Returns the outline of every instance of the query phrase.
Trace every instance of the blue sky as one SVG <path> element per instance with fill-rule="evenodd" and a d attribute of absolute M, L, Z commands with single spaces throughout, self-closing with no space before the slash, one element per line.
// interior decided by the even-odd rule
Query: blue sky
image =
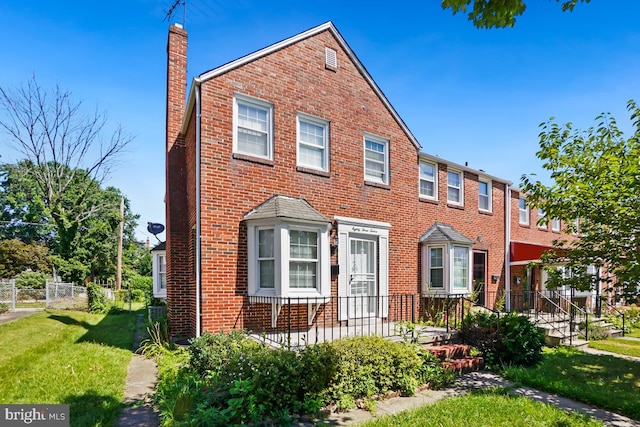
<path fill-rule="evenodd" d="M 540 162 L 535 156 L 538 146 L 539 124 L 553 115 L 560 123 L 571 122 L 582 129 L 595 124 L 594 117 L 603 112 L 613 113 L 622 129 L 630 130 L 626 104 L 629 99 L 640 101 L 640 0 L 596 1 L 578 5 L 573 13 L 563 13 L 556 1 L 532 0 L 513 29 L 477 30 L 465 17 L 442 10 L 438 0 L 352 4 L 344 1 L 305 2 L 293 1 L 258 2 L 252 1 L 188 0 L 185 27 L 189 33 L 189 78 L 330 20 L 335 25 L 427 152 L 518 183 L 522 174 L 540 172 Z M 164 17 L 174 0 L 114 0 L 106 2 L 30 0 L 0 3 L 5 31 L 0 86 L 13 87 L 26 81 L 34 72 L 40 85 L 51 88 L 58 83 L 91 111 L 96 107 L 105 111 L 112 125 L 120 124 L 136 137 L 107 184 L 120 188 L 132 202 L 133 211 L 141 215 L 138 238 L 155 240 L 145 229 L 147 221 L 164 222 L 164 157 L 166 42 L 168 25 L 184 20 L 182 7 L 169 23 Z M 0 161 L 13 161 L 17 158 L 0 135 Z"/>

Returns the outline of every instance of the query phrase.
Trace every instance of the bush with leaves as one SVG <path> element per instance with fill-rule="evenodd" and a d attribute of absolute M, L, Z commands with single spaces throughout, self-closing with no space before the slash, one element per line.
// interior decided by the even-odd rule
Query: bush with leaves
<path fill-rule="evenodd" d="M 28 271 L 24 271 L 16 276 L 16 283 L 15 281 L 16 288 L 23 289 L 45 289 L 47 280 L 49 276 L 46 274 L 40 272 Z"/>
<path fill-rule="evenodd" d="M 544 336 L 528 318 L 514 313 L 504 314 L 498 317 L 495 313 L 477 312 L 467 315 L 463 320 L 460 332 L 462 341 L 477 348 L 485 358 L 486 367 L 497 368 L 503 364 L 530 366 L 537 364 L 542 359 L 542 349 L 544 345 Z"/>
<path fill-rule="evenodd" d="M 223 426 L 268 423 L 287 426 L 293 414 L 313 414 L 329 403 L 334 403 L 340 408 L 353 407 L 359 399 L 369 402 L 376 395 L 383 395 L 392 391 L 399 391 L 407 395 L 413 394 L 417 386 L 428 383 L 434 388 L 449 385 L 454 375 L 444 371 L 435 357 L 413 344 L 393 342 L 379 337 L 354 337 L 316 345 L 297 350 L 283 348 L 273 349 L 255 341 L 242 331 L 232 331 L 228 333 L 206 334 L 192 341 L 188 349 L 189 361 L 182 369 L 172 372 L 170 381 L 160 380 L 157 396 L 161 396 L 161 405 L 166 418 L 192 425 Z"/>
<path fill-rule="evenodd" d="M 91 283 L 87 286 L 88 306 L 88 311 L 91 313 L 108 313 L 112 311 L 114 307 L 113 303 L 108 299 L 103 290 L 103 288 L 96 284 Z"/>

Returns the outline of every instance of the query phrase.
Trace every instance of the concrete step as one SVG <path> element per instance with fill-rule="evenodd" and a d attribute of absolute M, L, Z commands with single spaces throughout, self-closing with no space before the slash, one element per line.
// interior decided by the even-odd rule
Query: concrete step
<path fill-rule="evenodd" d="M 470 355 L 471 346 L 464 344 L 448 344 L 444 345 L 430 346 L 426 349 L 437 357 L 442 361 L 446 361 L 452 359 L 461 359 L 466 357 Z"/>
<path fill-rule="evenodd" d="M 479 356 L 467 356 L 463 358 L 458 358 L 450 359 L 443 361 L 442 364 L 446 370 L 448 370 L 460 375 L 463 374 L 482 370 L 484 367 L 484 359 Z"/>

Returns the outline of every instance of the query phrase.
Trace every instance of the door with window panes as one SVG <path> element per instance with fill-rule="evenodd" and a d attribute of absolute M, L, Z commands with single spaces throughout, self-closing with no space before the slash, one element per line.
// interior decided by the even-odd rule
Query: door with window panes
<path fill-rule="evenodd" d="M 374 240 L 353 237 L 349 239 L 349 259 L 350 273 L 348 287 L 348 294 L 349 304 L 348 313 L 350 318 L 358 318 L 375 316 L 376 312 L 376 285 L 377 281 L 376 268 L 376 241 Z"/>

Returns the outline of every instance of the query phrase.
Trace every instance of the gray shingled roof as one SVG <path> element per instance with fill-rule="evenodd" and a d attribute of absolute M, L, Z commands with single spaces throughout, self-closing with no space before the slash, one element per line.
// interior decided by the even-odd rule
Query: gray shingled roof
<path fill-rule="evenodd" d="M 151 249 L 151 251 L 157 251 L 166 250 L 166 242 L 161 242 Z"/>
<path fill-rule="evenodd" d="M 448 242 L 467 243 L 471 244 L 473 241 L 455 230 L 454 230 L 452 226 L 444 223 L 436 222 L 420 237 L 420 242 Z"/>
<path fill-rule="evenodd" d="M 283 218 L 295 219 L 299 220 L 330 223 L 331 221 L 321 214 L 308 203 L 305 199 L 289 197 L 288 196 L 276 195 L 267 200 L 246 214 L 243 219 L 248 220 Z"/>

